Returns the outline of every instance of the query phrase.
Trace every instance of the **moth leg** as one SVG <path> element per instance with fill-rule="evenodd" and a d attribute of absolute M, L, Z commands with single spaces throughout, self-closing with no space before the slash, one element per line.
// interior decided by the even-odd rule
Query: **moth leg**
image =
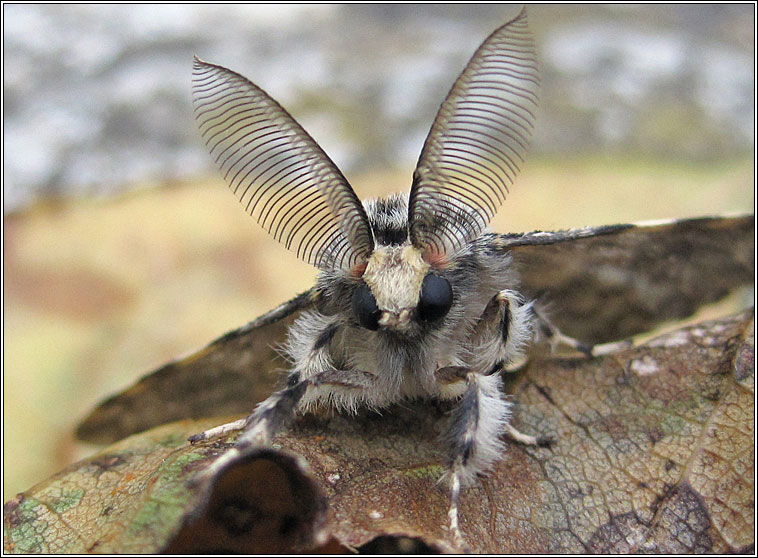
<path fill-rule="evenodd" d="M 241 419 L 221 425 L 191 436 L 187 439 L 190 443 L 194 443 L 223 435 L 234 431 L 243 429 L 247 419 Z"/>
<path fill-rule="evenodd" d="M 268 444 L 276 432 L 287 426 L 295 416 L 296 412 L 308 389 L 317 389 L 322 386 L 334 385 L 358 389 L 366 389 L 370 375 L 356 370 L 338 370 L 333 368 L 312 375 L 309 379 L 299 379 L 299 374 L 295 373 L 290 376 L 288 386 L 274 393 L 258 405 L 251 415 L 246 418 L 214 428 L 192 437 L 190 441 L 195 442 L 232 431 L 242 430 L 233 447 L 229 448 L 201 473 L 202 478 L 210 477 L 214 475 L 248 448 Z"/>
<path fill-rule="evenodd" d="M 243 443 L 248 438 L 257 440 L 259 444 L 266 444 L 274 434 L 286 425 L 294 414 L 308 387 L 335 386 L 357 389 L 366 389 L 372 385 L 369 381 L 370 375 L 356 370 L 342 370 L 332 369 L 320 373 L 307 380 L 293 383 L 291 387 L 275 393 L 260 404 L 251 415 L 246 418 L 215 427 L 190 437 L 189 441 L 193 443 L 239 430 L 246 430 L 238 439 L 237 444 Z M 303 393 L 298 392 L 302 389 Z"/>
<path fill-rule="evenodd" d="M 508 438 L 517 443 L 524 445 L 543 447 L 549 447 L 554 442 L 554 438 L 551 436 L 535 436 L 524 434 L 518 430 L 509 423 L 504 427 L 504 433 Z"/>
<path fill-rule="evenodd" d="M 505 367 L 510 367 L 521 361 L 524 357 L 526 347 L 533 337 L 533 302 L 528 302 L 517 292 L 510 290 L 502 290 L 492 297 L 475 325 L 471 338 L 473 356 L 470 364 L 471 368 L 485 374 L 492 374 Z"/>
<path fill-rule="evenodd" d="M 448 513 L 449 528 L 455 544 L 460 548 L 465 548 L 466 544 L 459 527 L 459 508 L 461 481 L 460 475 L 454 467 L 449 473 L 450 485 L 450 505 Z"/>
<path fill-rule="evenodd" d="M 287 426 L 306 399 L 318 398 L 322 387 L 337 386 L 351 390 L 365 390 L 373 385 L 373 375 L 357 370 L 340 370 L 334 367 L 329 352 L 329 343 L 340 326 L 336 323 L 330 323 L 312 337 L 299 338 L 303 343 L 307 342 L 307 352 L 305 356 L 301 355 L 296 367 L 289 375 L 286 387 L 276 392 L 260 403 L 247 418 L 213 428 L 190 438 L 191 443 L 236 430 L 242 430 L 234 445 L 218 458 L 203 472 L 203 476 L 210 476 L 221 469 L 246 449 L 252 446 L 268 444 L 276 432 Z M 306 398 L 308 391 L 313 392 Z"/>
<path fill-rule="evenodd" d="M 308 343 L 307 352 L 309 358 L 305 360 L 303 365 L 299 367 L 308 370 L 308 363 L 315 363 L 323 355 L 325 346 L 337 330 L 338 323 L 330 323 L 326 327 L 325 326 L 315 338 L 315 342 Z M 235 421 L 215 427 L 198 434 L 196 434 L 188 438 L 191 443 L 195 443 L 235 431 L 245 429 L 249 424 L 252 417 L 256 414 L 256 409 L 248 418 Z M 290 373 L 288 380 L 288 389 L 293 388 L 295 384 L 299 382 L 301 374 L 297 368 Z M 272 395 L 259 406 L 262 407 L 264 403 L 283 397 L 284 390 Z"/>
<path fill-rule="evenodd" d="M 600 356 L 614 353 L 626 349 L 630 348 L 634 345 L 632 340 L 627 339 L 619 341 L 593 345 L 592 350 L 592 356 Z"/>
<path fill-rule="evenodd" d="M 452 412 L 446 436 L 448 456 L 447 460 L 448 472 L 446 476 L 450 484 L 451 499 L 448 514 L 450 530 L 457 544 L 462 544 L 463 540 L 458 522 L 460 487 L 472 484 L 479 473 L 487 472 L 505 449 L 499 435 L 506 426 L 510 417 L 510 403 L 506 401 L 502 392 L 502 381 L 499 374 L 486 375 L 468 371 L 465 375 L 466 390 Z M 458 367 L 455 373 L 463 373 Z"/>
<path fill-rule="evenodd" d="M 284 389 L 276 392 L 260 403 L 256 409 L 246 418 L 235 421 L 215 427 L 190 437 L 190 443 L 195 443 L 235 431 L 243 430 L 235 445 L 245 445 L 245 439 L 260 439 L 260 443 L 266 443 L 270 438 L 272 431 L 279 429 L 267 426 L 273 421 L 276 427 L 287 422 L 283 418 L 292 413 L 304 394 L 310 382 L 306 381 L 291 385 Z M 252 423 L 261 423 L 264 427 L 250 434 Z"/>
<path fill-rule="evenodd" d="M 526 302 L 519 293 L 509 290 L 504 290 L 497 293 L 489 302 L 476 325 L 472 338 L 474 346 L 472 352 L 480 357 L 473 362 L 475 368 L 487 375 L 500 373 L 507 365 L 509 370 L 524 362 L 526 345 L 534 336 L 536 316 L 533 302 Z M 526 435 L 520 432 L 506 421 L 502 432 L 510 439 L 520 444 L 542 446 L 547 445 L 552 441 L 551 437 Z"/>
<path fill-rule="evenodd" d="M 543 339 L 549 344 L 552 352 L 562 345 L 583 353 L 588 357 L 592 356 L 592 345 L 583 342 L 563 334 L 557 326 L 550 321 L 544 313 L 535 307 L 534 311 L 536 330 L 536 338 Z"/>
<path fill-rule="evenodd" d="M 538 309 L 533 309 L 536 327 L 536 334 L 538 338 L 544 338 L 554 352 L 559 346 L 564 346 L 583 353 L 588 357 L 593 357 L 612 353 L 632 346 L 632 342 L 629 340 L 600 344 L 589 344 L 568 336 L 561 332 L 559 328 L 547 318 L 545 314 Z"/>
<path fill-rule="evenodd" d="M 228 449 L 214 461 L 195 478 L 195 482 L 207 478 L 213 477 L 229 463 L 235 459 L 246 449 L 252 446 L 267 444 L 275 432 L 294 417 L 295 409 L 311 383 L 306 380 L 287 387 L 274 393 L 258 405 L 251 415 L 244 419 L 214 428 L 192 437 L 191 442 L 207 439 L 213 436 L 235 430 L 243 430 L 235 442 L 234 446 Z"/>

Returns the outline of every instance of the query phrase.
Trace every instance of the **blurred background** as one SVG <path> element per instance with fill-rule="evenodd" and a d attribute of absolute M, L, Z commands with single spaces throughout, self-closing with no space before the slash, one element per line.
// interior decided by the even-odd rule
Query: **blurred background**
<path fill-rule="evenodd" d="M 406 190 L 421 146 L 441 100 L 475 49 L 493 29 L 517 13 L 520 7 L 497 5 L 58 5 L 4 4 L 3 9 L 3 418 L 3 501 L 94 450 L 73 442 L 74 426 L 98 401 L 172 358 L 183 355 L 309 287 L 316 272 L 273 241 L 241 209 L 220 180 L 196 131 L 189 92 L 192 54 L 238 71 L 265 89 L 294 115 L 345 173 L 361 198 Z M 544 70 L 541 110 L 530 155 L 514 190 L 491 227 L 498 232 L 512 232 L 752 210 L 754 203 L 755 60 L 754 5 L 622 5 L 533 5 L 528 13 Z"/>

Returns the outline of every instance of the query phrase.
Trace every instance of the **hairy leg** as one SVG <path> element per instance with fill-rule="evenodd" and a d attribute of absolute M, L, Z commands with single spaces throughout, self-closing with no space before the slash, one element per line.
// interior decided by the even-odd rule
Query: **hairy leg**
<path fill-rule="evenodd" d="M 500 374 L 486 375 L 471 372 L 466 375 L 466 390 L 452 413 L 446 437 L 448 471 L 446 475 L 450 483 L 451 499 L 448 515 L 452 534 L 457 543 L 461 544 L 463 540 L 458 523 L 458 512 L 460 488 L 473 483 L 478 474 L 487 472 L 501 456 L 504 450 L 500 435 L 507 426 L 510 415 L 510 403 L 506 401 L 502 389 Z"/>
<path fill-rule="evenodd" d="M 550 346 L 553 351 L 562 346 L 584 353 L 588 357 L 594 357 L 612 353 L 628 348 L 633 345 L 630 340 L 624 340 L 601 344 L 592 344 L 586 343 L 566 335 L 548 318 L 542 310 L 534 307 L 534 314 L 536 338 L 545 340 Z"/>
<path fill-rule="evenodd" d="M 466 383 L 465 391 L 452 414 L 446 438 L 448 454 L 448 471 L 446 476 L 450 484 L 451 501 L 448 514 L 451 533 L 459 546 L 465 547 L 459 524 L 458 511 L 461 487 L 473 483 L 478 474 L 488 471 L 501 456 L 505 448 L 500 438 L 502 433 L 521 444 L 538 445 L 546 443 L 546 439 L 521 433 L 509 424 L 511 404 L 507 401 L 503 392 L 501 376 L 504 366 L 513 364 L 523 358 L 525 348 L 534 335 L 534 321 L 533 306 L 514 291 L 504 290 L 493 296 L 476 324 L 471 339 L 471 367 L 451 366 L 437 370 L 436 375 L 439 384 Z"/>
<path fill-rule="evenodd" d="M 351 369 L 344 370 L 333 367 L 329 347 L 332 339 L 338 330 L 339 324 L 335 322 L 323 324 L 320 329 L 311 329 L 308 336 L 301 334 L 296 340 L 300 353 L 288 378 L 286 387 L 276 392 L 260 403 L 248 417 L 212 428 L 188 438 L 192 444 L 234 431 L 242 430 L 234 446 L 221 455 L 210 467 L 205 470 L 203 476 L 213 475 L 248 447 L 268 444 L 276 433 L 291 422 L 309 392 L 308 398 L 312 401 L 331 388 L 337 388 L 358 391 L 368 389 L 372 386 L 373 376 L 365 372 Z"/>

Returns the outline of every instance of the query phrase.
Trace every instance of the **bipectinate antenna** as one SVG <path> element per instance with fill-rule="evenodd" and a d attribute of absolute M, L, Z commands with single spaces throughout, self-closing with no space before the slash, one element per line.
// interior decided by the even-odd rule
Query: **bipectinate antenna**
<path fill-rule="evenodd" d="M 194 58 L 192 92 L 197 122 L 201 133 L 226 182 L 251 216 L 266 230 L 301 259 L 322 269 L 349 269 L 365 260 L 373 250 L 373 236 L 363 207 L 350 185 L 336 166 L 318 145 L 287 111 L 261 89 L 242 76 L 230 70 Z"/>
<path fill-rule="evenodd" d="M 539 89 L 539 76 L 534 44 L 527 26 L 526 10 L 522 10 L 518 16 L 492 33 L 478 49 L 454 84 L 441 106 L 423 147 L 415 172 L 409 200 L 410 237 L 413 244 L 433 253 L 454 254 L 481 234 L 502 203 L 522 164 L 533 129 Z"/>

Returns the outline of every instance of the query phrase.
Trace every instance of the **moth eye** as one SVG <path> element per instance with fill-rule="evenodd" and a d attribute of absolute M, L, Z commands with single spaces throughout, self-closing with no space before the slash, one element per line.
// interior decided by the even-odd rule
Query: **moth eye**
<path fill-rule="evenodd" d="M 453 302 L 453 293 L 449 282 L 443 277 L 433 273 L 428 273 L 423 280 L 418 308 L 419 319 L 423 321 L 433 321 L 446 316 L 451 307 Z"/>
<path fill-rule="evenodd" d="M 356 290 L 353 296 L 352 306 L 353 312 L 360 325 L 365 328 L 371 330 L 377 330 L 379 326 L 380 311 L 375 298 L 370 289 L 364 282 Z"/>

